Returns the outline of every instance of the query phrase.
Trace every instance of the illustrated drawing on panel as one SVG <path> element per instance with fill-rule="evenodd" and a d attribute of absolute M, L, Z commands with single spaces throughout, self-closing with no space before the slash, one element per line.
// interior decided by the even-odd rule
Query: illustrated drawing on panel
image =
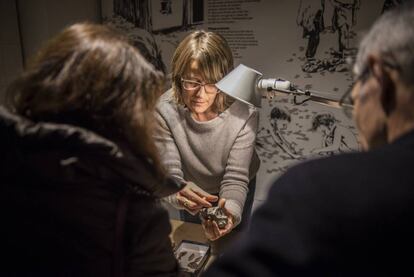
<path fill-rule="evenodd" d="M 189 29 L 193 29 L 195 26 L 204 22 L 204 0 L 112 0 L 113 12 L 111 16 L 104 16 L 104 22 L 126 33 L 145 58 L 149 61 L 159 70 L 168 74 L 167 66 L 170 53 L 164 54 L 163 51 L 174 49 L 178 44 L 181 38 L 181 33 L 185 34 Z M 101 0 L 105 2 L 110 0 Z"/>
<path fill-rule="evenodd" d="M 360 148 L 355 127 L 350 118 L 347 118 L 340 109 L 329 107 L 325 107 L 317 103 L 304 103 L 300 105 L 295 105 L 287 97 L 280 98 L 276 101 L 270 100 L 265 107 L 268 112 L 260 121 L 256 142 L 256 148 L 266 174 L 274 174 L 278 175 L 286 170 L 295 163 L 304 160 L 333 155 L 340 153 L 356 151 Z"/>
<path fill-rule="evenodd" d="M 307 41 L 304 61 L 302 68 L 302 72 L 312 73 L 325 71 L 336 72 L 342 72 L 347 71 L 346 60 L 347 57 L 354 57 L 356 53 L 356 49 L 350 42 L 356 35 L 352 29 L 355 25 L 357 21 L 357 12 L 360 8 L 360 0 L 300 0 L 296 22 L 298 26 L 302 28 L 302 36 Z M 336 34 L 336 43 L 330 46 L 328 51 L 324 53 L 318 53 L 319 44 L 325 37 L 327 33 Z"/>
<path fill-rule="evenodd" d="M 336 118 L 332 114 L 328 113 L 322 113 L 315 116 L 312 121 L 312 126 L 311 130 L 319 132 L 322 134 L 322 140 L 321 147 L 314 149 L 310 152 L 314 154 L 325 155 L 332 155 L 335 153 L 341 153 L 350 151 L 355 150 L 355 145 L 359 145 L 358 144 L 356 137 L 348 128 L 338 123 Z"/>

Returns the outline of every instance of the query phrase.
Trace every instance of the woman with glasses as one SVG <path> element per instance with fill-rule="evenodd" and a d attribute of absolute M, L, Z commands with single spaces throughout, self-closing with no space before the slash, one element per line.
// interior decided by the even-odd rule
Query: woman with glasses
<path fill-rule="evenodd" d="M 250 213 L 255 187 L 255 175 L 259 166 L 259 161 L 254 149 L 258 122 L 258 114 L 256 109 L 231 98 L 218 90 L 215 84 L 233 69 L 233 58 L 230 48 L 223 37 L 213 32 L 195 31 L 187 36 L 178 46 L 173 56 L 172 65 L 172 88 L 161 97 L 157 107 L 158 131 L 156 137 L 156 142 L 160 150 L 163 162 L 169 173 L 178 181 L 186 184 L 186 188 L 166 200 L 180 211 L 183 221 L 200 222 L 196 214 L 204 207 L 210 207 L 217 204 L 225 209 L 229 219 L 225 228 L 220 229 L 214 221 L 207 220 L 202 222 L 207 238 L 214 241 L 228 233 L 241 222 L 245 223 Z"/>

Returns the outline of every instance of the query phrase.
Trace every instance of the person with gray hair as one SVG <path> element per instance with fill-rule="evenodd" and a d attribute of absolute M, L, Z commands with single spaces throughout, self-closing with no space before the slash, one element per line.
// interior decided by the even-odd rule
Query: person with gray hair
<path fill-rule="evenodd" d="M 215 261 L 205 276 L 284 276 L 288 275 L 343 276 L 389 276 L 412 275 L 414 271 L 411 254 L 414 247 L 414 227 L 412 223 L 414 216 L 414 175 L 411 170 L 414 157 L 414 27 L 414 6 L 410 4 L 387 12 L 376 21 L 361 43 L 354 70 L 355 82 L 350 91 L 341 99 L 341 104 L 346 110 L 351 109 L 363 143 L 364 152 L 348 153 L 309 161 L 293 167 L 274 183 L 264 204 L 254 212 L 248 232 L 240 241 Z"/>

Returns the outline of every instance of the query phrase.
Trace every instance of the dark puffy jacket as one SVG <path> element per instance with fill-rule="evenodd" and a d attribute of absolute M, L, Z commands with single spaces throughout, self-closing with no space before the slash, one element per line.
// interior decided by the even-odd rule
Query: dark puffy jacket
<path fill-rule="evenodd" d="M 0 271 L 0 276 L 160 276 L 171 276 L 177 274 L 177 265 L 168 235 L 171 229 L 167 213 L 160 205 L 157 199 L 180 189 L 174 184 L 158 184 L 148 169 L 149 163 L 133 155 L 123 147 L 84 129 L 68 125 L 45 123 L 34 123 L 27 119 L 11 113 L 0 106 L 0 140 L 1 224 L 2 232 L 1 241 L 2 257 Z"/>

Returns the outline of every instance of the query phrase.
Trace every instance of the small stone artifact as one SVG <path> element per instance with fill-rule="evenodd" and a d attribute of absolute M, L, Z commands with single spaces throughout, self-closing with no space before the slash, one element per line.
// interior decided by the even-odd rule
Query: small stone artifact
<path fill-rule="evenodd" d="M 189 268 L 193 269 L 197 269 L 198 265 L 198 263 L 194 262 L 190 262 L 188 265 Z"/>
<path fill-rule="evenodd" d="M 182 252 L 180 252 L 178 256 L 178 260 L 179 260 L 188 253 L 185 251 Z"/>
<path fill-rule="evenodd" d="M 201 209 L 200 213 L 199 215 L 202 220 L 211 220 L 215 221 L 220 229 L 224 229 L 228 222 L 228 218 L 222 208 L 217 206 L 218 207 L 205 208 Z"/>
<path fill-rule="evenodd" d="M 198 256 L 193 262 L 195 263 L 199 263 L 201 261 L 202 257 L 203 256 Z"/>

